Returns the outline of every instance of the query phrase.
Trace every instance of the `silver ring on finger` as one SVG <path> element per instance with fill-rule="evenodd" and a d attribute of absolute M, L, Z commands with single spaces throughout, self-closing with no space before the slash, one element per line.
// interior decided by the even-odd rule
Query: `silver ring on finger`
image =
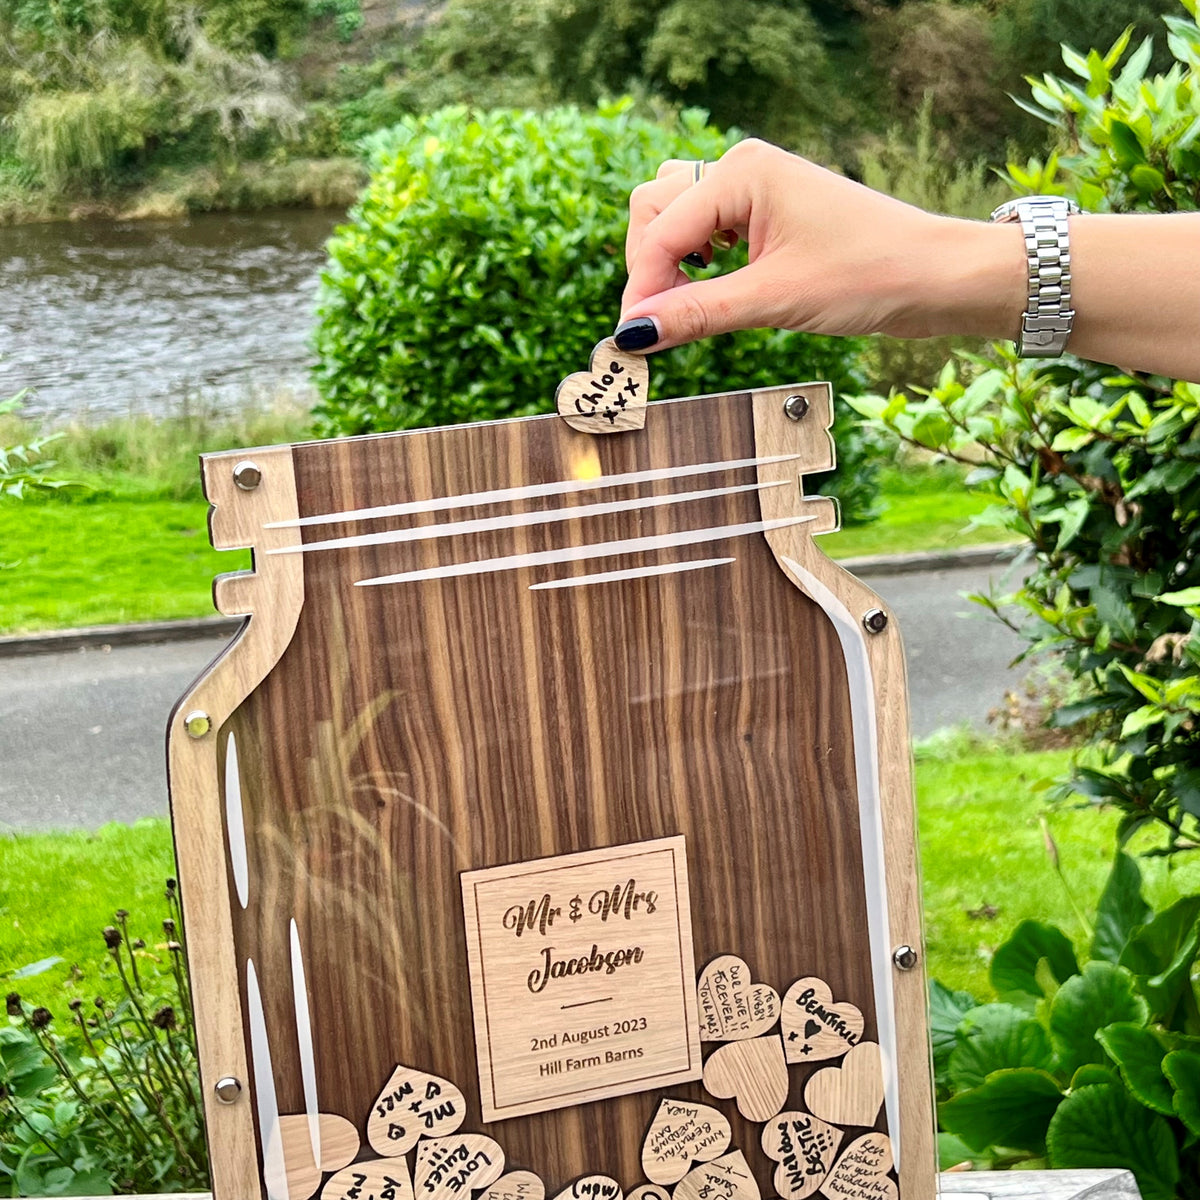
<path fill-rule="evenodd" d="M 693 177 L 692 181 L 693 185 L 699 183 L 704 176 L 706 165 L 705 160 L 699 160 L 693 163 Z"/>

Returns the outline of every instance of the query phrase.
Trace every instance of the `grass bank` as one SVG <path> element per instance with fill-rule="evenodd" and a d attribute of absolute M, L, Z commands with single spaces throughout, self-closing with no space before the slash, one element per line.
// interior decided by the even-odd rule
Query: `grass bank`
<path fill-rule="evenodd" d="M 303 439 L 308 415 L 285 405 L 273 412 L 240 417 L 201 416 L 164 421 L 136 418 L 94 428 L 72 429 L 50 448 L 57 461 L 56 474 L 79 485 L 63 491 L 18 502 L 0 499 L 0 635 L 89 625 L 212 615 L 211 580 L 215 574 L 249 566 L 248 552 L 215 552 L 207 540 L 207 505 L 200 492 L 197 455 L 201 448 L 212 450 Z M 825 551 L 835 557 L 951 548 L 997 539 L 995 531 L 964 528 L 985 502 L 964 490 L 956 467 L 886 468 L 882 480 L 883 517 L 872 525 L 848 529 L 821 540 Z M 0 429 L 0 442 L 18 440 L 21 431 Z"/>
<path fill-rule="evenodd" d="M 954 734 L 918 746 L 916 763 L 929 972 L 949 986 L 988 997 L 987 959 L 1023 918 L 1057 922 L 1084 948 L 1088 937 L 1075 911 L 1093 912 L 1113 852 L 1116 815 L 1066 805 L 1048 808 L 1038 782 L 1062 774 L 1068 761 L 1066 751 L 1023 752 L 1018 746 Z M 160 953 L 163 880 L 174 872 L 169 830 L 165 820 L 146 820 L 131 826 L 110 825 L 93 833 L 0 836 L 0 982 L 65 1012 L 71 994 L 89 999 L 107 984 L 107 965 L 100 932 L 120 906 L 129 909 L 131 934 L 147 938 L 147 953 Z M 1162 858 L 1142 859 L 1149 898 L 1158 906 L 1200 890 L 1200 859 L 1169 868 Z M 1057 874 L 1048 858 L 1039 821 L 1043 815 L 1058 847 L 1063 875 Z M 28 980 L 13 977 L 14 970 L 52 956 L 65 960 Z M 1133 852 L 1150 848 L 1144 839 L 1134 843 Z"/>

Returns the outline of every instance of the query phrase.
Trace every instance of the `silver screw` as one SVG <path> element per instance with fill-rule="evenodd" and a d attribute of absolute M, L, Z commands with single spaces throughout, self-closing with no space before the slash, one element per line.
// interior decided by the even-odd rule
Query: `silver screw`
<path fill-rule="evenodd" d="M 918 964 L 918 952 L 912 947 L 905 944 L 896 948 L 893 953 L 893 960 L 897 968 L 904 971 L 912 970 Z"/>
<path fill-rule="evenodd" d="M 783 407 L 785 415 L 793 421 L 799 421 L 808 413 L 810 406 L 809 400 L 803 395 L 798 394 L 789 396 L 785 399 Z"/>
<path fill-rule="evenodd" d="M 882 609 L 871 609 L 862 617 L 862 622 L 866 630 L 873 634 L 881 633 L 886 627 L 888 623 L 888 616 Z"/>
<path fill-rule="evenodd" d="M 262 478 L 261 469 L 253 461 L 243 460 L 234 465 L 233 472 L 233 478 L 236 486 L 242 490 L 251 491 L 258 487 Z"/>
<path fill-rule="evenodd" d="M 236 1077 L 223 1077 L 216 1082 L 214 1090 L 219 1101 L 225 1104 L 233 1104 L 238 1098 L 242 1090 L 242 1083 Z"/>
<path fill-rule="evenodd" d="M 187 732 L 192 738 L 198 739 L 203 737 L 211 730 L 211 720 L 208 714 L 201 710 L 193 710 L 184 716 L 184 725 Z"/>

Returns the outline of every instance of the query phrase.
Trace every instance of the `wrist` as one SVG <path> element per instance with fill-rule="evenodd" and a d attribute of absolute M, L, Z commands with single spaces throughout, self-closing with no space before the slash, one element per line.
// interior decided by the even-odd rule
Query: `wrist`
<path fill-rule="evenodd" d="M 991 339 L 1012 339 L 1019 336 L 1028 290 L 1028 274 L 1023 235 L 1019 225 L 990 223 L 934 215 L 921 236 L 917 274 L 908 287 L 910 302 L 900 324 L 900 336 L 917 337 L 968 335 Z"/>

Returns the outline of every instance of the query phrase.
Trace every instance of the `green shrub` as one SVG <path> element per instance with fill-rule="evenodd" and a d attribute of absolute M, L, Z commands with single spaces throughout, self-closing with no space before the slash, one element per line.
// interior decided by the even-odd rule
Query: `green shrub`
<path fill-rule="evenodd" d="M 152 945 L 128 932 L 128 913 L 121 909 L 102 935 L 107 951 L 107 995 L 69 1000 L 70 1031 L 60 1035 L 49 1007 L 29 1005 L 16 990 L 6 994 L 7 1021 L 0 1026 L 0 1194 L 15 1196 L 89 1195 L 202 1190 L 209 1183 L 182 919 L 175 880 L 168 880 L 161 942 Z M 32 979 L 62 960 L 52 957 L 14 972 L 11 978 Z"/>
<path fill-rule="evenodd" d="M 567 107 L 543 113 L 503 110 L 474 115 L 459 107 L 404 121 L 369 142 L 373 176 L 358 206 L 330 243 L 330 265 L 323 277 L 316 337 L 319 432 L 349 434 L 549 412 L 558 379 L 586 365 L 592 347 L 614 327 L 625 275 L 624 242 L 629 192 L 667 158 L 716 159 L 738 137 L 708 128 L 703 114 L 689 110 L 671 127 L 633 117 L 626 102 L 589 114 Z M 830 379 L 837 393 L 859 390 L 851 341 L 761 330 L 741 333 L 666 352 L 651 359 L 651 387 L 658 397 L 818 379 Z M 837 430 L 840 466 L 833 483 L 848 521 L 872 514 L 874 445 L 845 412 Z M 744 248 L 733 254 L 725 269 L 744 261 Z"/>
<path fill-rule="evenodd" d="M 1200 897 L 1187 897 L 1155 914 L 1142 898 L 1140 869 L 1132 858 L 1118 851 L 1095 918 L 1089 960 L 1080 966 L 1070 939 L 1057 926 L 1025 920 L 993 955 L 990 979 L 1001 1001 L 980 1006 L 969 994 L 931 984 L 931 1017 L 940 1106 L 944 1159 L 970 1158 L 986 1167 L 1041 1159 L 1053 1168 L 1124 1167 L 1135 1173 L 1143 1200 L 1193 1200 L 1200 1177 L 1200 1011 L 1191 974 L 1200 946 Z"/>

